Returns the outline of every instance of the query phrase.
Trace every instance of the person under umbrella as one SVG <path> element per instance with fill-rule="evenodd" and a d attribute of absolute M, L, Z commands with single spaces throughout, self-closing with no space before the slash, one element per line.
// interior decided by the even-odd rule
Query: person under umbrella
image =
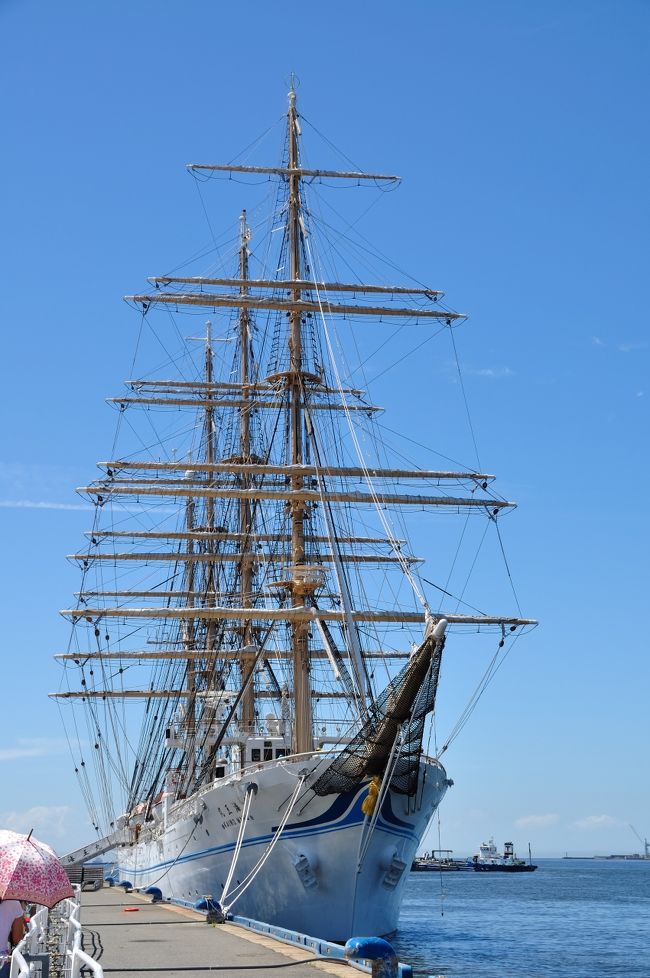
<path fill-rule="evenodd" d="M 19 901 L 10 899 L 5 901 L 0 898 L 0 978 L 9 978 L 10 970 L 12 949 L 20 942 L 24 934 L 24 919 L 22 906 Z"/>
<path fill-rule="evenodd" d="M 50 847 L 32 838 L 31 830 L 27 836 L 7 830 L 0 830 L 0 978 L 8 978 L 10 971 L 10 958 L 12 949 L 20 942 L 24 933 L 24 917 L 20 900 L 42 905 L 50 908 L 62 900 L 73 896 L 74 892 L 64 868 L 56 855 Z"/>

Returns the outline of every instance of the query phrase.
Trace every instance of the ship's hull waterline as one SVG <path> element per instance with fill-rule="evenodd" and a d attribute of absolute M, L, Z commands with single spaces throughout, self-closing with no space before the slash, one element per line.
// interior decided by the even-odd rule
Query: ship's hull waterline
<path fill-rule="evenodd" d="M 372 820 L 362 812 L 361 805 L 368 792 L 367 783 L 350 793 L 320 797 L 308 790 L 309 778 L 297 799 L 281 835 L 250 886 L 232 903 L 232 913 L 340 943 L 358 934 L 388 935 L 396 930 L 403 891 L 409 869 L 428 824 L 449 785 L 444 768 L 431 758 L 421 761 L 417 795 L 413 799 L 389 791 L 375 820 L 366 851 L 358 866 Z M 165 898 L 192 903 L 207 897 L 219 901 L 233 861 L 248 785 L 257 785 L 229 891 L 236 896 L 238 882 L 243 881 L 269 847 L 301 775 L 322 765 L 323 754 L 249 769 L 240 776 L 213 783 L 209 788 L 173 806 L 165 821 L 137 828 L 138 842 L 119 850 L 119 878 L 139 888 L 158 887 Z M 226 893 L 225 904 L 232 902 Z"/>

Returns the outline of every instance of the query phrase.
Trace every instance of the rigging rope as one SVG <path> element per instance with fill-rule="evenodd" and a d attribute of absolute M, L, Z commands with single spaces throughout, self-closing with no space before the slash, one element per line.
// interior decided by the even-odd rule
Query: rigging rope
<path fill-rule="evenodd" d="M 524 632 L 520 632 L 514 636 L 510 645 L 499 662 L 499 654 L 505 643 L 505 629 L 496 650 L 475 690 L 443 745 L 438 756 L 443 754 L 457 737 L 469 719 L 480 699 L 516 642 Z"/>
<path fill-rule="evenodd" d="M 167 876 L 168 874 L 173 868 L 184 853 L 197 829 L 199 822 L 196 820 L 194 826 L 190 832 L 181 849 L 174 859 L 161 875 L 151 883 L 147 886 L 154 886 Z"/>
<path fill-rule="evenodd" d="M 450 328 L 450 334 L 459 380 L 467 417 L 469 427 L 477 461 L 478 470 L 481 471 L 481 466 L 476 438 L 469 409 L 468 399 L 467 398 L 459 360 L 456 347 L 454 332 L 453 328 Z"/>
<path fill-rule="evenodd" d="M 520 616 L 522 616 L 521 606 L 520 605 L 509 566 L 503 543 L 497 518 L 493 516 L 493 521 L 495 526 L 502 555 L 507 573 L 510 583 L 517 608 Z"/>
<path fill-rule="evenodd" d="M 428 604 L 414 577 L 384 514 L 381 503 L 365 461 L 356 433 L 347 402 L 334 354 L 315 272 L 313 272 L 313 281 L 318 303 L 320 316 L 324 331 L 328 350 L 345 415 L 358 458 L 378 515 L 403 572 L 409 581 L 413 591 L 423 608 L 427 617 L 432 615 Z M 310 257 L 310 261 L 313 270 L 315 266 L 312 255 L 309 240 L 305 239 L 306 247 Z"/>

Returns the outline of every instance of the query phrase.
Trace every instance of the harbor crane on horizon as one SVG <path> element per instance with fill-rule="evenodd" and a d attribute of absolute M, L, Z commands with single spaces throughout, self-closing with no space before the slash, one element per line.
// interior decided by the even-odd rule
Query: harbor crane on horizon
<path fill-rule="evenodd" d="M 644 859 L 650 859 L 650 844 L 647 838 L 642 838 L 633 825 L 629 824 L 629 826 L 644 847 Z"/>

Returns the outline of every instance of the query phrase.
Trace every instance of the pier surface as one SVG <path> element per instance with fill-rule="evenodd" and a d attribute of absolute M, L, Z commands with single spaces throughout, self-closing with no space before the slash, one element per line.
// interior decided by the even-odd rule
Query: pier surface
<path fill-rule="evenodd" d="M 279 977 L 285 971 L 290 978 L 317 978 L 324 972 L 344 978 L 352 978 L 359 973 L 345 964 L 319 958 L 305 948 L 289 945 L 231 924 L 208 925 L 204 915 L 166 903 L 151 904 L 151 898 L 135 893 L 126 894 L 118 887 L 105 887 L 94 892 L 83 891 L 81 895 L 81 920 L 83 931 L 83 949 L 101 965 L 105 973 L 113 978 L 133 978 L 138 975 L 164 975 L 170 978 L 186 978 L 190 974 L 215 972 L 224 978 L 246 978 L 251 975 Z"/>

